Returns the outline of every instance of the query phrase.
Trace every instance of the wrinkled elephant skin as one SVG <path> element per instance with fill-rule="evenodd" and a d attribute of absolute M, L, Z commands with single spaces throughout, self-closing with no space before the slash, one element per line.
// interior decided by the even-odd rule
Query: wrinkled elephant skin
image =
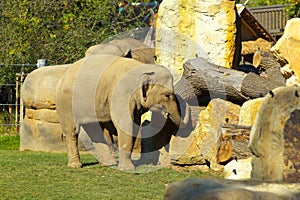
<path fill-rule="evenodd" d="M 152 107 L 159 106 L 164 109 L 165 115 L 171 119 L 178 127 L 184 125 L 187 116 L 181 117 L 180 112 L 181 107 L 178 102 L 173 92 L 173 81 L 172 76 L 168 70 L 162 66 L 151 64 L 144 64 L 135 60 L 106 54 L 98 54 L 86 57 L 73 64 L 69 68 L 62 77 L 58 84 L 57 91 L 57 110 L 60 123 L 66 136 L 68 149 L 68 165 L 72 167 L 78 168 L 82 166 L 79 155 L 77 143 L 80 129 L 84 129 L 94 143 L 110 145 L 115 143 L 113 139 L 117 134 L 119 153 L 119 168 L 122 170 L 131 170 L 135 168 L 131 160 L 131 156 L 140 127 L 141 119 L 141 115 Z M 107 165 L 114 164 L 113 157 L 99 155 L 98 158 L 100 163 Z M 99 154 L 105 154 L 110 151 L 107 149 Z M 189 113 L 185 110 L 183 110 L 186 116 Z M 93 127 L 88 125 L 93 123 Z"/>

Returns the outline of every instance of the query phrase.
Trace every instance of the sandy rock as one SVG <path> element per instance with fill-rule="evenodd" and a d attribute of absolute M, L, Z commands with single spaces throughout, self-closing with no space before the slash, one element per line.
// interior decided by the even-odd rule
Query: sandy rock
<path fill-rule="evenodd" d="M 214 64 L 230 68 L 234 65 L 239 64 L 234 60 L 240 56 L 235 54 L 240 45 L 238 44 L 236 35 L 238 31 L 236 27 L 236 19 L 235 2 L 227 0 L 207 1 L 201 0 L 188 3 L 187 1 L 177 0 L 164 0 L 160 5 L 158 13 L 158 18 L 156 24 L 156 48 L 157 62 L 172 69 L 177 80 L 179 79 L 183 72 L 183 63 L 192 58 L 199 57 L 203 57 L 209 60 Z"/>
<path fill-rule="evenodd" d="M 300 87 L 282 87 L 274 90 L 265 97 L 251 131 L 250 144 L 250 149 L 253 154 L 252 159 L 252 163 L 253 169 L 251 173 L 251 178 L 252 178 L 264 181 L 275 181 L 296 182 L 300 182 L 300 160 L 299 162 L 300 140 Z"/>
<path fill-rule="evenodd" d="M 207 159 L 211 164 L 211 168 L 217 167 L 218 160 L 222 157 L 230 158 L 231 151 L 229 149 L 221 154 L 219 154 L 220 147 L 223 143 L 221 136 L 221 125 L 225 123 L 233 123 L 238 124 L 239 118 L 240 106 L 234 104 L 224 100 L 220 99 L 213 99 L 209 104 L 206 109 L 202 110 L 199 116 L 199 123 L 195 130 L 189 133 L 185 133 L 177 134 L 176 137 L 172 137 L 170 144 L 170 151 L 172 163 L 177 164 L 203 164 L 207 162 Z"/>
<path fill-rule="evenodd" d="M 284 184 L 266 183 L 250 181 L 243 181 L 231 180 L 212 178 L 195 178 L 173 183 L 167 186 L 164 196 L 164 200 L 184 200 L 188 199 L 199 200 L 212 200 L 210 199 L 219 200 L 241 200 L 239 199 L 248 200 L 262 200 L 260 199 L 269 200 L 292 200 L 300 198 L 300 184 Z"/>
<path fill-rule="evenodd" d="M 239 118 L 239 125 L 250 126 L 252 126 L 256 118 L 258 111 L 259 110 L 264 99 L 262 98 L 258 98 L 256 99 L 250 100 L 245 102 L 241 107 Z"/>
<path fill-rule="evenodd" d="M 283 35 L 278 41 L 271 49 L 271 51 L 277 58 L 281 63 L 289 64 L 290 68 L 294 71 L 294 73 L 297 78 L 298 82 L 300 82 L 300 66 L 299 68 L 300 58 L 299 56 L 300 52 L 300 18 L 295 18 L 288 20 L 288 21 L 286 25 L 285 30 Z"/>
<path fill-rule="evenodd" d="M 270 52 L 271 47 L 272 43 L 273 42 L 270 42 L 261 38 L 256 39 L 258 40 L 252 41 L 244 41 L 242 42 L 242 46 L 241 55 L 253 54 L 258 50 L 258 46 L 262 51 L 266 52 Z"/>
<path fill-rule="evenodd" d="M 20 132 L 20 149 L 21 151 L 28 150 L 36 151 L 55 152 L 66 152 L 66 143 L 64 139 L 60 124 L 58 123 L 51 123 L 39 120 L 31 119 L 25 116 L 25 117 L 22 124 Z"/>
<path fill-rule="evenodd" d="M 287 79 L 286 82 L 286 86 L 296 86 L 300 87 L 300 82 L 298 81 L 298 77 L 297 77 L 294 75 L 293 75 Z"/>
<path fill-rule="evenodd" d="M 25 113 L 26 113 L 26 117 L 29 119 L 39 120 L 51 123 L 59 123 L 59 122 L 56 110 L 44 109 L 32 109 L 26 108 Z"/>
<path fill-rule="evenodd" d="M 27 108 L 42 109 L 55 109 L 55 92 L 57 83 L 62 75 L 68 67 L 70 65 L 59 65 L 55 66 L 49 66 L 40 68 L 35 70 L 28 75 L 25 80 L 21 89 L 22 91 L 22 98 L 24 103 Z"/>
<path fill-rule="evenodd" d="M 23 151 L 28 150 L 32 151 L 55 152 L 67 152 L 67 146 L 63 132 L 59 123 L 51 122 L 43 120 L 32 119 L 25 116 L 22 124 L 20 130 L 20 150 Z M 82 151 L 86 151 L 89 143 L 88 142 L 79 140 L 79 149 Z M 79 139 L 86 139 L 81 137 Z M 83 134 L 80 132 L 80 136 Z M 92 149 L 87 149 L 90 150 Z"/>
<path fill-rule="evenodd" d="M 199 127 L 196 127 L 196 129 L 192 131 L 184 132 L 177 133 L 176 136 L 171 137 L 170 146 L 170 156 L 171 162 L 172 164 L 181 165 L 206 164 L 205 157 L 201 155 L 201 151 L 199 147 L 197 146 L 198 140 L 198 131 Z"/>
<path fill-rule="evenodd" d="M 225 178 L 230 179 L 240 180 L 243 179 L 249 179 L 250 177 L 252 168 L 251 163 L 252 158 L 251 157 L 246 159 L 233 160 L 228 163 L 224 166 L 224 170 Z"/>
<path fill-rule="evenodd" d="M 25 117 L 20 129 L 20 150 L 46 151 L 47 152 L 66 152 L 66 146 L 55 108 L 56 106 L 56 95 L 55 97 L 56 86 L 60 78 L 69 65 L 61 65 L 57 66 L 50 66 L 37 69 L 30 73 L 26 78 L 22 88 L 22 96 L 25 107 Z"/>
<path fill-rule="evenodd" d="M 240 106 L 234 104 L 230 102 L 219 99 L 213 99 L 209 104 L 205 110 L 201 111 L 199 118 L 199 122 L 200 124 L 198 132 L 198 141 L 197 145 L 201 150 L 201 154 L 205 157 L 211 162 L 214 163 L 218 162 L 219 158 L 223 156 L 228 158 L 231 156 L 218 155 L 218 151 L 223 142 L 220 135 L 220 129 L 222 125 L 228 123 L 233 124 L 237 124 L 239 120 Z M 225 154 L 230 152 L 226 151 Z"/>
<path fill-rule="evenodd" d="M 293 74 L 293 72 L 289 65 L 290 64 L 288 64 L 284 65 L 284 66 L 280 68 L 280 71 L 282 74 L 286 79 L 290 78 Z"/>

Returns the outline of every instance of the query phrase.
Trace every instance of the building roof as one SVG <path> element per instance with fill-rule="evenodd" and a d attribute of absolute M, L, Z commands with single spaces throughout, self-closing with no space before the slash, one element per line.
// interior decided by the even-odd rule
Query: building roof
<path fill-rule="evenodd" d="M 254 38 L 254 39 L 261 38 L 262 38 L 270 42 L 272 42 L 276 41 L 273 37 L 268 31 L 256 18 L 253 14 L 245 5 L 241 4 L 236 4 L 237 10 L 242 22 L 242 26 L 245 26 L 246 29 L 251 32 L 251 33 Z"/>

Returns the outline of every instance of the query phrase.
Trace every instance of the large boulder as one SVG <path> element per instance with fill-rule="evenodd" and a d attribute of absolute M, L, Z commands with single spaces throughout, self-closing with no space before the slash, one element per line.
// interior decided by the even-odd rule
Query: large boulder
<path fill-rule="evenodd" d="M 164 196 L 164 200 L 184 200 L 188 199 L 199 200 L 229 200 L 227 199 L 236 200 L 242 199 L 245 200 L 262 200 L 260 199 L 269 200 L 292 200 L 300 198 L 300 184 L 289 184 L 283 183 L 279 184 L 248 181 L 239 181 L 222 179 L 212 178 L 193 178 L 186 180 L 182 181 L 173 183 L 167 186 Z"/>
<path fill-rule="evenodd" d="M 65 71 L 69 65 L 60 65 L 54 66 L 43 67 L 35 70 L 29 74 L 26 78 L 22 87 L 22 98 L 26 108 L 33 109 L 55 109 L 55 96 L 56 86 L 61 76 Z"/>
<path fill-rule="evenodd" d="M 244 56 L 250 54 L 254 54 L 260 47 L 260 50 L 266 52 L 270 52 L 271 46 L 272 46 L 272 42 L 270 42 L 261 38 L 259 38 L 255 40 L 243 41 L 242 42 L 241 56 L 242 55 Z"/>
<path fill-rule="evenodd" d="M 20 129 L 20 135 L 21 139 L 20 144 L 20 150 L 26 150 L 60 152 L 66 152 L 66 145 L 62 131 L 60 126 L 55 108 L 56 104 L 55 97 L 56 86 L 62 75 L 65 72 L 69 65 L 59 65 L 57 66 L 50 66 L 37 69 L 30 73 L 26 78 L 22 87 L 22 97 L 25 107 L 25 116 Z"/>
<path fill-rule="evenodd" d="M 29 150 L 33 151 L 54 152 L 67 152 L 66 144 L 64 136 L 61 127 L 59 123 L 54 123 L 47 121 L 35 119 L 30 119 L 25 115 L 20 131 L 20 151 Z M 44 112 L 43 110 L 39 112 Z"/>
<path fill-rule="evenodd" d="M 160 5 L 158 12 L 158 16 L 156 26 L 156 50 L 157 62 L 174 70 L 174 75 L 179 78 L 183 72 L 183 64 L 189 59 L 197 57 L 204 57 L 217 65 L 230 68 L 238 64 L 237 63 L 241 46 L 238 35 L 238 30 L 236 26 L 236 10 L 234 1 L 224 0 L 211 1 L 203 0 L 199 0 L 190 2 L 181 0 L 164 0 Z"/>
<path fill-rule="evenodd" d="M 191 133 L 187 135 L 183 132 L 171 138 L 170 147 L 170 152 L 171 162 L 174 164 L 178 164 L 182 165 L 189 164 L 203 164 L 209 162 L 212 168 L 216 167 L 217 170 L 218 166 L 218 161 L 225 161 L 231 158 L 232 147 L 231 142 L 226 139 L 227 138 L 222 138 L 221 128 L 223 124 L 238 124 L 240 110 L 240 106 L 234 104 L 230 102 L 220 99 L 213 99 L 204 110 L 201 111 L 199 115 L 199 123 L 197 127 Z"/>
<path fill-rule="evenodd" d="M 297 81 L 295 84 L 300 84 L 300 65 L 299 67 L 300 59 L 299 55 L 300 53 L 300 18 L 295 18 L 288 20 L 288 21 L 286 25 L 285 30 L 283 35 L 278 41 L 271 49 L 271 51 L 277 58 L 282 64 L 282 65 L 289 64 L 290 69 L 294 72 L 295 77 Z"/>
<path fill-rule="evenodd" d="M 247 126 L 251 126 L 253 125 L 255 120 L 257 116 L 257 114 L 259 110 L 264 99 L 265 98 L 259 98 L 255 99 L 249 100 L 245 102 L 244 102 L 241 108 L 239 119 L 239 125 Z"/>
<path fill-rule="evenodd" d="M 232 148 L 231 141 L 227 140 L 226 138 L 222 137 L 222 126 L 225 124 L 238 124 L 240 110 L 240 106 L 224 100 L 220 99 L 213 99 L 209 104 L 206 109 L 200 112 L 199 119 L 199 130 L 197 146 L 201 149 L 201 154 L 208 160 L 213 164 L 219 162 L 223 162 L 231 158 Z"/>
<path fill-rule="evenodd" d="M 252 158 L 250 157 L 246 159 L 238 159 L 240 160 L 235 159 L 231 161 L 224 166 L 224 178 L 229 179 L 240 180 L 245 179 L 249 179 L 250 177 L 251 172 L 252 168 L 251 163 Z"/>
<path fill-rule="evenodd" d="M 252 167 L 251 178 L 266 181 L 275 181 L 296 182 L 300 182 L 300 163 L 299 159 L 300 145 L 300 87 L 281 87 L 272 91 L 265 97 L 251 131 L 250 144 L 250 149 L 253 154 L 252 159 Z"/>

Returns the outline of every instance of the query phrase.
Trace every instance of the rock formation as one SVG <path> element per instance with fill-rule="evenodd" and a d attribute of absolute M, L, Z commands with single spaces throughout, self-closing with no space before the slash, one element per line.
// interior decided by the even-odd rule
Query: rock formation
<path fill-rule="evenodd" d="M 239 117 L 239 125 L 250 126 L 252 126 L 253 125 L 255 120 L 257 116 L 258 110 L 259 110 L 264 99 L 265 98 L 258 98 L 256 99 L 255 99 L 244 102 L 242 106 L 241 105 L 241 109 Z"/>
<path fill-rule="evenodd" d="M 262 51 L 266 52 L 270 52 L 272 42 L 270 42 L 261 38 L 259 38 L 254 41 L 253 40 L 247 41 L 242 41 L 242 45 L 241 54 L 243 56 L 245 56 L 249 54 L 254 54 L 254 53 L 259 47 Z"/>
<path fill-rule="evenodd" d="M 221 131 L 222 125 L 227 123 L 238 124 L 239 118 L 240 108 L 239 106 L 224 100 L 220 99 L 213 99 L 209 104 L 206 109 L 201 111 L 199 117 L 199 125 L 188 136 L 188 137 L 183 134 L 179 134 L 171 138 L 170 147 L 170 152 L 171 162 L 174 164 L 179 164 L 183 165 L 188 164 L 203 164 L 207 162 L 211 163 L 211 167 L 214 168 L 219 161 L 224 161 L 228 160 L 231 156 L 232 148 L 232 143 L 225 138 L 222 138 Z M 229 148 L 225 149 L 221 152 L 220 151 L 223 148 Z"/>
<path fill-rule="evenodd" d="M 251 167 L 251 162 L 252 158 L 250 157 L 246 159 L 235 159 L 231 161 L 224 166 L 224 178 L 229 179 L 238 180 L 245 179 L 249 179 L 251 175 L 252 165 Z"/>
<path fill-rule="evenodd" d="M 271 93 L 265 97 L 253 126 L 250 139 L 250 149 L 253 154 L 252 159 L 252 167 L 251 178 L 257 179 L 263 181 L 275 181 L 296 182 L 300 182 L 300 163 L 299 159 L 300 143 L 300 96 L 299 98 L 300 91 L 300 87 L 282 87 L 269 92 Z"/>
<path fill-rule="evenodd" d="M 294 84 L 296 85 L 300 85 L 300 66 L 299 68 L 300 59 L 299 54 L 300 56 L 300 18 L 294 18 L 287 21 L 283 36 L 278 40 L 278 41 L 271 49 L 271 51 L 276 57 L 282 65 L 283 66 L 287 64 L 289 64 L 290 69 L 293 71 L 295 77 L 293 78 L 295 79 Z"/>
<path fill-rule="evenodd" d="M 20 135 L 21 139 L 20 144 L 20 150 L 49 151 L 59 152 L 66 151 L 66 146 L 55 108 L 55 94 L 56 86 L 61 76 L 70 65 L 60 65 L 58 66 L 50 66 L 37 69 L 29 74 L 26 78 L 22 88 L 22 96 L 25 107 L 25 116 L 20 131 Z"/>
<path fill-rule="evenodd" d="M 231 68 L 236 65 L 239 57 L 240 46 L 237 35 L 239 34 L 236 25 L 236 15 L 235 2 L 227 0 L 208 1 L 200 0 L 194 1 L 191 3 L 181 0 L 164 0 L 160 5 L 158 13 L 158 17 L 156 25 L 156 48 L 157 62 L 174 70 L 174 73 L 177 80 L 183 74 L 183 63 L 192 58 L 199 57 L 203 57 L 215 64 L 224 67 Z"/>
<path fill-rule="evenodd" d="M 284 183 L 280 184 L 268 183 L 256 182 L 242 181 L 228 180 L 212 178 L 193 178 L 187 180 L 173 183 L 167 186 L 164 196 L 164 200 L 184 200 L 188 199 L 199 200 L 209 200 L 213 199 L 218 200 L 226 200 L 230 199 L 235 200 L 239 199 L 248 200 L 262 200 L 260 199 L 269 200 L 291 200 L 300 198 L 300 184 L 288 184 Z"/>

